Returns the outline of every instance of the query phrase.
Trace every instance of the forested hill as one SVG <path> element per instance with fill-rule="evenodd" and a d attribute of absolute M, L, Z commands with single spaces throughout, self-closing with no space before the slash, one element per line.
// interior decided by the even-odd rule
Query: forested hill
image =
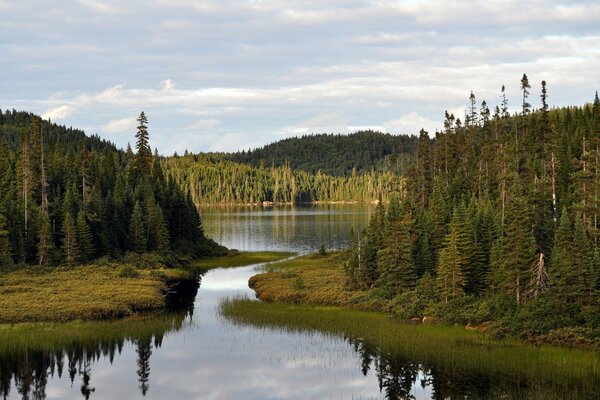
<path fill-rule="evenodd" d="M 398 136 L 371 131 L 362 131 L 348 135 L 320 134 L 289 138 L 249 151 L 243 151 L 226 155 L 230 160 L 255 166 L 273 166 L 280 167 L 287 164 L 292 168 L 314 173 L 319 171 L 326 174 L 336 176 L 350 176 L 353 172 L 360 173 L 375 170 L 379 171 L 384 170 L 396 172 L 401 176 L 411 163 L 417 140 L 415 136 L 402 135 Z"/>
<path fill-rule="evenodd" d="M 156 260 L 181 260 L 182 255 L 195 257 L 222 249 L 204 237 L 199 216 L 189 193 L 182 191 L 176 183 L 163 172 L 161 163 L 152 155 L 148 142 L 147 119 L 140 114 L 135 155 L 131 149 L 120 151 L 112 144 L 97 137 L 88 137 L 81 131 L 52 124 L 33 114 L 13 111 L 0 112 L 0 269 L 16 264 L 35 264 L 44 266 L 61 264 L 72 265 L 89 262 L 104 255 L 119 258 L 127 254 L 154 253 Z"/>
<path fill-rule="evenodd" d="M 546 83 L 542 81 L 540 109 L 534 112 L 530 103 L 528 78 L 524 75 L 521 81 L 522 95 L 521 113 L 511 116 L 507 113 L 505 103 L 491 112 L 484 102 L 479 113 L 474 98 L 465 124 L 447 113 L 443 131 L 436 134 L 435 143 L 424 133 L 420 136 L 414 164 L 407 175 L 407 190 L 403 197 L 377 209 L 363 240 L 354 242 L 348 264 L 348 283 L 353 287 L 382 290 L 389 299 L 397 295 L 398 312 L 405 317 L 431 315 L 453 322 L 479 324 L 493 322 L 502 332 L 509 332 L 558 344 L 562 342 L 600 348 L 600 104 L 597 94 L 593 104 L 557 109 L 548 108 Z"/>

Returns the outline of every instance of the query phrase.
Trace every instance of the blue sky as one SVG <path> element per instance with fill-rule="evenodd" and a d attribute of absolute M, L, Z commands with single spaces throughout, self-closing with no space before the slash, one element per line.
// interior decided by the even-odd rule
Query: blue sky
<path fill-rule="evenodd" d="M 510 106 L 516 110 L 520 102 L 519 81 L 525 71 L 532 85 L 531 104 L 538 107 L 540 80 L 546 79 L 552 106 L 579 105 L 592 100 L 600 85 L 600 4 L 596 1 L 557 2 L 549 0 L 465 2 L 453 1 L 333 0 L 307 1 L 152 0 L 0 1 L 0 107 L 34 111 L 58 123 L 85 129 L 123 146 L 134 139 L 136 116 L 144 109 L 150 120 L 151 144 L 164 154 L 185 151 L 228 151 L 259 146 L 286 137 L 308 133 L 347 133 L 367 126 L 392 133 L 416 133 L 422 127 L 433 132 L 440 127 L 445 109 L 462 117 L 472 89 L 480 103 L 484 99 L 493 106 L 499 103 L 500 86 L 506 85 Z"/>

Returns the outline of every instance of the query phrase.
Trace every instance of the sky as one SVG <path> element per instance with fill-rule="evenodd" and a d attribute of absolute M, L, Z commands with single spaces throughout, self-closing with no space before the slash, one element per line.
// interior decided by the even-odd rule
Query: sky
<path fill-rule="evenodd" d="M 204 0 L 78 0 L 0 0 L 0 108 L 31 111 L 62 125 L 76 127 L 109 140 L 121 147 L 134 142 L 137 115 L 143 110 L 148 115 L 151 146 L 163 154 L 206 151 L 231 151 L 253 148 L 291 136 L 314 133 L 349 133 L 366 127 L 395 134 L 417 134 L 422 127 L 432 133 L 441 128 L 445 110 L 462 117 L 472 90 L 479 104 L 483 99 L 492 107 L 500 102 L 500 87 L 505 84 L 511 110 L 517 110 L 521 101 L 519 81 L 526 72 L 532 85 L 530 103 L 539 108 L 540 81 L 547 80 L 550 106 L 580 105 L 592 101 L 595 91 L 600 89 L 600 1 L 510 0 L 506 1 L 292 0 Z"/>

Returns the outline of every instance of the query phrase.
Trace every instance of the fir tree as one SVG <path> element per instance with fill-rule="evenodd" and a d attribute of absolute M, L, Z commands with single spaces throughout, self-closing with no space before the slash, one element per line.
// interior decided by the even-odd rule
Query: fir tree
<path fill-rule="evenodd" d="M 85 214 L 82 210 L 77 214 L 76 225 L 76 239 L 78 244 L 79 252 L 79 258 L 83 263 L 88 262 L 93 259 L 95 250 L 94 247 L 92 234 L 89 226 L 86 220 Z"/>
<path fill-rule="evenodd" d="M 13 263 L 9 239 L 9 232 L 7 228 L 7 221 L 4 213 L 0 205 L 0 269 L 4 269 L 8 267 L 12 266 Z"/>
<path fill-rule="evenodd" d="M 145 252 L 147 246 L 146 237 L 146 233 L 143 221 L 143 216 L 141 207 L 138 201 L 134 206 L 130 221 L 128 239 L 128 244 L 129 250 L 139 253 Z"/>
<path fill-rule="evenodd" d="M 397 293 L 406 290 L 414 288 L 416 280 L 416 273 L 411 251 L 410 222 L 406 216 L 395 221 L 392 229 L 386 238 L 384 247 L 378 253 L 377 257 L 378 279 L 377 286 L 388 289 L 393 293 Z"/>
<path fill-rule="evenodd" d="M 63 255 L 63 260 L 67 266 L 74 266 L 79 260 L 79 250 L 76 239 L 77 234 L 75 224 L 71 214 L 66 214 L 64 219 L 62 233 L 63 237 L 62 242 L 62 246 L 61 250 Z"/>
<path fill-rule="evenodd" d="M 136 139 L 136 147 L 137 153 L 135 157 L 135 160 L 137 171 L 140 176 L 151 174 L 152 154 L 149 144 L 149 136 L 147 128 L 147 118 L 144 112 L 142 110 L 137 120 L 139 124 L 137 128 Z"/>
<path fill-rule="evenodd" d="M 445 244 L 440 253 L 438 263 L 436 280 L 439 292 L 446 303 L 464 294 L 463 288 L 465 284 L 462 268 L 465 264 L 465 258 L 461 253 L 459 248 L 460 244 L 460 232 L 458 222 L 454 219 L 450 226 L 450 230 L 445 239 Z"/>
<path fill-rule="evenodd" d="M 39 226 L 38 258 L 38 265 L 43 266 L 49 265 L 51 260 L 52 253 L 54 248 L 54 239 L 52 234 L 52 230 L 49 218 L 46 212 L 41 212 Z"/>

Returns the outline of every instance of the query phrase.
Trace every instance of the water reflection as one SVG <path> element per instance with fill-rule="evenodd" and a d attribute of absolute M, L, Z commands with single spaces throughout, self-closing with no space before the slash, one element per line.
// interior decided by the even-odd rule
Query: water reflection
<path fill-rule="evenodd" d="M 153 348 L 159 349 L 166 335 L 190 326 L 194 299 L 199 285 L 190 285 L 186 286 L 187 291 L 180 296 L 172 295 L 171 308 L 178 311 L 164 314 L 111 322 L 99 322 L 40 325 L 36 337 L 23 347 L 19 346 L 12 347 L 10 335 L 2 336 L 2 350 L 0 354 L 0 389 L 3 399 L 13 398 L 30 399 L 63 398 L 55 393 L 47 394 L 47 386 L 50 381 L 68 379 L 72 389 L 76 384 L 77 379 L 80 383 L 79 392 L 84 399 L 90 399 L 96 390 L 93 381 L 93 366 L 105 359 L 112 365 L 116 357 L 122 355 L 127 345 L 135 346 L 137 369 L 138 387 L 142 396 L 147 395 L 150 385 L 150 361 Z M 71 329 L 78 329 L 77 335 L 71 338 Z"/>
<path fill-rule="evenodd" d="M 360 203 L 358 204 L 335 204 L 311 206 L 237 207 L 211 207 L 202 209 L 202 215 L 205 231 L 209 237 L 230 248 L 249 251 L 258 250 L 265 250 L 296 251 L 302 253 L 316 251 L 321 244 L 332 249 L 344 247 L 348 245 L 350 227 L 357 229 L 364 226 L 372 209 L 370 204 Z"/>

